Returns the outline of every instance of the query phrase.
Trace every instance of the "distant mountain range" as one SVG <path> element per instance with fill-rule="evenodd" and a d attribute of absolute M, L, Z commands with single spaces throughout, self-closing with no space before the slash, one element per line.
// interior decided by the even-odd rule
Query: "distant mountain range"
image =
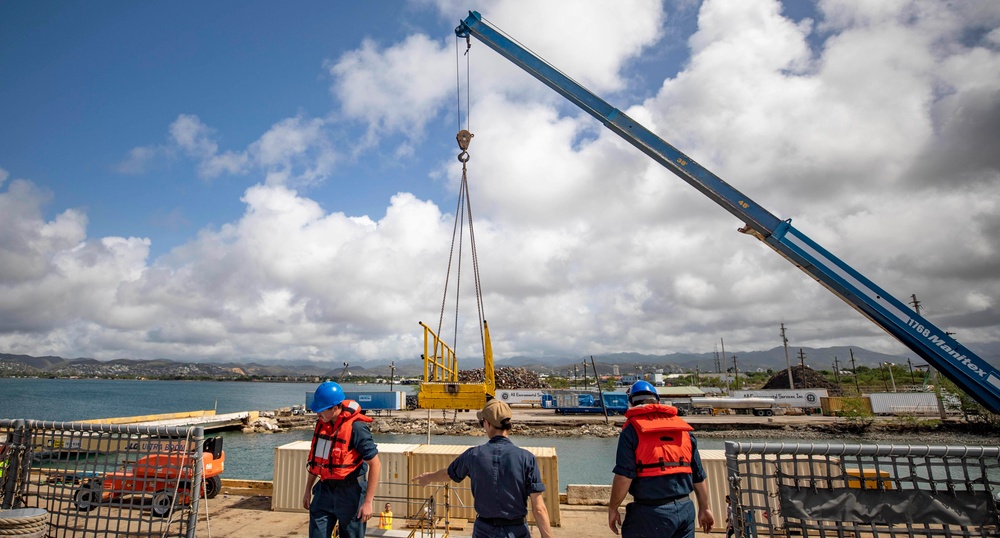
<path fill-rule="evenodd" d="M 345 368 L 344 363 L 253 360 L 246 362 L 182 362 L 165 359 L 143 360 L 121 359 L 102 361 L 90 358 L 65 358 L 53 356 L 34 356 L 0 353 L 0 375 L 48 374 L 89 376 L 122 374 L 135 376 L 226 377 L 256 376 L 261 377 L 306 377 L 329 378 L 339 377 Z M 701 373 L 717 372 L 720 368 L 733 369 L 733 355 L 740 372 L 787 369 L 784 347 L 777 347 L 765 351 L 726 351 L 729 358 L 725 365 L 719 364 L 715 353 L 677 353 L 662 355 L 648 355 L 636 353 L 622 353 L 594 355 L 593 360 L 600 374 L 612 374 L 616 366 L 620 375 L 662 368 L 665 373 L 689 372 L 696 369 Z M 876 367 L 884 361 L 906 366 L 908 359 L 913 366 L 924 365 L 925 361 L 914 354 L 897 356 L 878 353 L 861 348 L 844 346 L 824 348 L 789 348 L 788 360 L 793 365 L 804 364 L 815 370 L 833 370 L 835 362 L 842 371 L 851 369 L 852 351 L 855 366 Z M 592 376 L 591 359 L 587 357 L 515 357 L 496 361 L 496 367 L 521 367 L 541 374 L 574 375 L 574 369 L 582 376 L 585 364 Z M 390 362 L 396 377 L 413 377 L 423 375 L 423 363 L 418 359 L 376 361 L 347 365 L 349 376 L 390 376 Z M 995 365 L 1000 364 L 1000 345 L 990 354 L 984 354 L 983 359 Z M 464 369 L 481 369 L 482 363 L 474 359 L 467 359 L 459 365 Z"/>

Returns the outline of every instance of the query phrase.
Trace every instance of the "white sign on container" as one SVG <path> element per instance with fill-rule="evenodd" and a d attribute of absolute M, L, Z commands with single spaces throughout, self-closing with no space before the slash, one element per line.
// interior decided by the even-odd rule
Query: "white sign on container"
<path fill-rule="evenodd" d="M 824 398 L 828 397 L 828 391 L 824 388 L 808 388 L 806 389 L 782 389 L 731 391 L 730 396 L 737 398 L 749 398 L 753 397 L 764 398 L 775 398 L 777 405 L 786 405 L 790 407 L 801 408 L 820 408 L 820 398 Z"/>
<path fill-rule="evenodd" d="M 522 405 L 541 406 L 541 400 L 543 393 L 541 390 L 496 390 L 496 397 L 502 401 L 510 405 Z"/>

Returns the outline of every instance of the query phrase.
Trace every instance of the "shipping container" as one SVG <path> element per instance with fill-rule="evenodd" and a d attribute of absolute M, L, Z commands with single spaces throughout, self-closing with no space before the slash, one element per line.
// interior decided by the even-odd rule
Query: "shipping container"
<path fill-rule="evenodd" d="M 939 415 L 938 399 L 936 394 L 927 392 L 919 393 L 873 393 L 868 395 L 871 402 L 872 412 L 877 415 Z"/>
<path fill-rule="evenodd" d="M 560 526 L 558 466 L 558 460 L 555 447 L 522 447 L 536 456 L 536 460 L 546 489 L 542 496 L 546 505 L 551 526 Z M 410 463 L 410 481 L 419 474 L 436 471 L 449 466 L 458 456 L 471 447 L 458 445 L 428 445 L 424 444 L 412 452 Z M 468 478 L 459 483 L 449 482 L 449 513 L 451 519 L 459 518 L 474 521 L 476 516 L 470 482 Z M 423 487 L 413 484 L 410 488 L 413 509 L 421 508 L 419 502 L 427 499 L 433 495 L 438 518 L 444 518 L 445 502 L 443 484 L 438 483 Z M 527 520 L 534 521 L 529 507 Z"/>
<path fill-rule="evenodd" d="M 397 506 L 408 501 L 410 476 L 409 465 L 411 454 L 421 445 L 417 444 L 406 444 L 378 443 L 379 457 L 381 465 L 380 480 L 373 509 L 376 513 L 380 512 L 386 501 L 393 503 L 394 513 L 403 513 Z"/>
<path fill-rule="evenodd" d="M 716 519 L 716 525 L 725 528 L 726 506 L 725 496 L 730 494 L 727 465 L 725 450 L 713 449 L 715 450 L 698 450 L 707 476 L 706 481 L 711 508 Z M 773 494 L 779 490 L 773 460 L 775 456 L 768 455 L 764 457 L 770 460 L 766 473 L 760 461 L 751 465 L 751 477 L 745 477 L 740 487 L 742 492 L 748 492 L 752 497 L 752 503 L 757 506 L 774 506 L 777 501 L 773 498 L 765 498 L 765 491 Z M 786 460 L 780 465 L 780 473 L 791 476 L 796 475 L 820 477 L 829 476 L 832 470 L 834 474 L 839 475 L 839 468 L 830 468 L 826 462 L 820 460 L 791 462 Z M 779 527 L 783 525 L 779 511 L 775 511 L 773 523 Z M 691 496 L 697 508 L 697 500 L 692 492 Z M 766 484 L 762 482 L 760 477 L 766 475 Z"/>
<path fill-rule="evenodd" d="M 554 410 L 556 414 L 603 414 L 606 410 L 609 415 L 622 414 L 628 409 L 627 394 L 618 392 L 608 392 L 601 395 L 597 393 L 580 393 L 561 391 L 551 391 L 542 396 L 542 408 Z M 603 396 L 604 406 L 598 398 Z"/>
<path fill-rule="evenodd" d="M 372 390 L 370 391 L 344 391 L 345 399 L 353 400 L 359 403 L 364 411 L 371 410 L 375 411 L 390 410 L 398 410 L 405 409 L 405 400 L 406 394 L 404 391 Z M 307 392 L 305 396 L 305 405 L 308 410 L 312 411 L 313 392 Z"/>
<path fill-rule="evenodd" d="M 821 398 L 821 404 L 822 414 L 826 416 L 867 415 L 871 415 L 872 411 L 871 400 L 867 397 L 831 397 L 827 398 Z"/>
<path fill-rule="evenodd" d="M 542 407 L 547 409 L 577 407 L 582 406 L 593 406 L 595 401 L 596 394 L 572 392 L 564 390 L 550 391 L 542 395 Z"/>
<path fill-rule="evenodd" d="M 405 408 L 405 392 L 401 391 L 345 391 L 345 398 L 359 403 L 363 410 L 372 410 L 376 411 L 391 410 L 400 410 Z"/>
<path fill-rule="evenodd" d="M 301 505 L 308 474 L 306 467 L 311 441 L 297 441 L 275 448 L 272 505 L 271 510 L 307 512 Z M 401 504 L 407 499 L 409 474 L 409 454 L 420 445 L 406 444 L 377 443 L 381 468 L 378 488 L 373 508 L 374 512 L 379 512 L 386 501 Z"/>
<path fill-rule="evenodd" d="M 295 441 L 275 448 L 273 470 L 272 511 L 296 511 L 307 512 L 302 507 L 302 500 L 307 477 L 306 465 L 311 441 Z"/>

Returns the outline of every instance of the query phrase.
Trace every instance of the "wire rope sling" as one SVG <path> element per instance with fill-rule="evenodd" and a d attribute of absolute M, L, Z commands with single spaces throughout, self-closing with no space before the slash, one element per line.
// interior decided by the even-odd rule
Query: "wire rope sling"
<path fill-rule="evenodd" d="M 462 165 L 462 172 L 440 313 L 436 331 L 422 322 L 424 337 L 423 355 L 424 373 L 418 396 L 418 407 L 428 409 L 444 409 L 465 410 L 483 408 L 487 399 L 495 396 L 495 378 L 491 345 L 488 326 L 485 317 L 478 256 L 476 248 L 471 201 L 469 191 L 467 163 L 470 159 L 468 149 L 474 135 L 466 128 L 462 128 L 461 97 L 461 75 L 457 79 L 459 133 L 455 136 L 460 150 L 458 160 Z M 480 336 L 483 352 L 483 380 L 460 381 L 456 350 L 458 341 L 460 292 L 462 284 L 463 248 L 467 227 Z M 454 320 L 454 332 L 450 346 L 441 338 L 453 270 L 455 275 Z M 460 65 L 458 47 L 456 39 L 456 74 Z M 468 105 L 468 71 L 467 67 L 466 100 Z M 469 116 L 467 112 L 465 116 L 468 128 Z M 468 62 L 468 42 L 465 55 Z"/>

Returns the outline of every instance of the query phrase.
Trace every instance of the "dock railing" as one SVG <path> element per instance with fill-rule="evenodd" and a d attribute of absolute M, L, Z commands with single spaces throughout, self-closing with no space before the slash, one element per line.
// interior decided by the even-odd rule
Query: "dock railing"
<path fill-rule="evenodd" d="M 945 446 L 858 444 L 745 443 L 728 441 L 726 445 L 727 473 L 737 536 L 749 538 L 797 535 L 805 537 L 967 537 L 1000 537 L 1000 514 L 996 497 L 1000 490 L 1000 446 Z"/>

